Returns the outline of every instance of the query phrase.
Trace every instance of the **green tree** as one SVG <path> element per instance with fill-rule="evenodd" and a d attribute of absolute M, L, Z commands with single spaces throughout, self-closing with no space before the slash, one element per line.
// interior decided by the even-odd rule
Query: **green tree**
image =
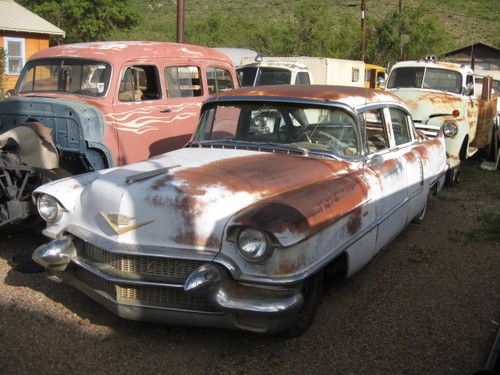
<path fill-rule="evenodd" d="M 140 17 L 136 10 L 129 7 L 126 0 L 21 0 L 20 3 L 50 22 L 66 31 L 66 42 L 85 42 L 105 39 L 115 28 L 128 29 L 138 24 Z"/>
<path fill-rule="evenodd" d="M 430 54 L 439 54 L 446 46 L 446 42 L 448 38 L 446 29 L 439 21 L 437 17 L 426 15 L 427 13 L 424 7 L 413 8 L 407 7 L 400 13 L 396 11 L 389 12 L 382 20 L 370 19 L 368 23 L 372 25 L 367 38 L 368 42 L 367 51 L 367 61 L 385 66 L 391 65 L 400 59 L 401 53 L 403 59 L 418 59 Z"/>

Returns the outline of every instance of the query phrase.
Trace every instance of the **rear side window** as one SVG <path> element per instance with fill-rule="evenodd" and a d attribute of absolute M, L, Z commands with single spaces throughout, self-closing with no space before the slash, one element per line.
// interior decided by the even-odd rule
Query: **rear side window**
<path fill-rule="evenodd" d="M 399 145 L 407 143 L 411 141 L 411 138 L 408 121 L 408 118 L 405 112 L 395 108 L 390 108 L 389 110 L 392 124 L 392 128 L 396 145 Z"/>
<path fill-rule="evenodd" d="M 310 84 L 309 73 L 307 72 L 298 72 L 296 77 L 295 84 Z"/>
<path fill-rule="evenodd" d="M 385 128 L 383 113 L 382 109 L 377 110 L 367 111 L 363 113 L 363 117 L 365 121 L 366 131 L 366 138 L 368 153 L 371 154 L 389 147 L 389 143 Z"/>
<path fill-rule="evenodd" d="M 207 71 L 208 93 L 211 95 L 219 92 L 226 91 L 233 89 L 234 87 L 231 75 L 227 70 L 220 68 L 208 68 Z"/>
<path fill-rule="evenodd" d="M 203 96 L 203 92 L 200 68 L 195 66 L 176 66 L 165 68 L 165 75 L 167 98 L 175 98 L 196 97 Z"/>
<path fill-rule="evenodd" d="M 136 65 L 125 68 L 121 79 L 118 97 L 120 101 L 135 101 L 156 100 L 161 98 L 161 94 L 158 71 L 155 65 Z"/>

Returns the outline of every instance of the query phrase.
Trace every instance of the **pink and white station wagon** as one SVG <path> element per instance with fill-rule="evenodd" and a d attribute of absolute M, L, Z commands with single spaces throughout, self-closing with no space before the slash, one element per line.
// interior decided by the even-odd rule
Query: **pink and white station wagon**
<path fill-rule="evenodd" d="M 411 222 L 422 220 L 426 211 L 428 196 L 442 187 L 447 167 L 443 132 L 432 140 L 416 132 L 407 107 L 392 94 L 361 88 L 309 85 L 252 87 L 219 94 L 205 101 L 197 131 L 186 147 L 139 163 L 68 178 L 41 186 L 34 193 L 40 214 L 48 224 L 43 233 L 54 240 L 34 251 L 33 259 L 46 269 L 50 278 L 76 287 L 121 317 L 175 324 L 216 326 L 267 333 L 284 332 L 292 337 L 303 333 L 312 322 L 320 300 L 323 272 L 329 268 L 349 277 L 359 269 Z"/>
<path fill-rule="evenodd" d="M 197 124 L 202 101 L 210 95 L 235 88 L 237 83 L 234 67 L 227 56 L 213 49 L 198 46 L 163 42 L 97 42 L 64 45 L 46 49 L 34 54 L 23 68 L 13 95 L 0 103 L 0 175 L 8 175 L 0 186 L 0 225 L 18 222 L 31 214 L 30 197 L 32 190 L 42 182 L 64 176 L 133 163 L 182 147 L 190 138 Z"/>

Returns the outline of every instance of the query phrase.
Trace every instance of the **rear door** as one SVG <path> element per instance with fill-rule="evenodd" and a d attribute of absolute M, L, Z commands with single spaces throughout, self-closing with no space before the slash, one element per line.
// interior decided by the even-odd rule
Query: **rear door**
<path fill-rule="evenodd" d="M 367 154 L 366 165 L 377 177 L 381 189 L 379 197 L 373 197 L 372 204 L 376 206 L 377 214 L 378 229 L 375 252 L 379 250 L 395 236 L 406 225 L 407 213 L 407 207 L 406 203 L 408 194 L 407 185 L 407 179 L 404 162 L 401 154 L 394 145 L 393 134 L 390 128 L 390 114 L 387 108 L 379 107 L 363 111 L 366 129 L 366 144 Z"/>

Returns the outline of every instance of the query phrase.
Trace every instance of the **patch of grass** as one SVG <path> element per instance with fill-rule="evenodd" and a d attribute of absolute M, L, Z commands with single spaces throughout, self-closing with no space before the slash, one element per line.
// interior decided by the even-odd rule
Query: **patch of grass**
<path fill-rule="evenodd" d="M 480 162 L 474 160 L 467 161 L 462 164 L 461 171 L 464 181 L 467 180 L 467 185 L 471 184 L 474 186 L 467 186 L 467 189 L 485 193 L 500 200 L 500 172 L 496 171 L 488 171 L 479 168 Z M 466 188 L 459 184 L 457 188 Z"/>
<path fill-rule="evenodd" d="M 481 210 L 478 216 L 478 220 L 480 224 L 480 231 L 483 238 L 490 240 L 496 241 L 500 241 L 500 205 L 495 205 L 497 206 L 485 208 Z"/>

